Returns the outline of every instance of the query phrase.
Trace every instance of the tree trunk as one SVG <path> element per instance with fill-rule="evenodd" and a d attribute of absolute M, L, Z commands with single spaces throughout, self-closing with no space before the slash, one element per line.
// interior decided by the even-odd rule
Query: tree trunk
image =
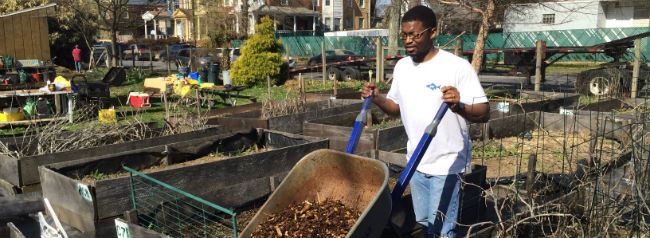
<path fill-rule="evenodd" d="M 393 56 L 397 55 L 397 50 L 399 43 L 398 44 L 399 39 L 400 25 L 400 19 L 401 11 L 400 6 L 401 0 L 391 0 L 390 13 L 389 18 L 389 25 L 388 54 L 389 56 Z"/>
<path fill-rule="evenodd" d="M 472 66 L 478 74 L 480 70 L 484 56 L 483 51 L 484 53 L 485 44 L 488 34 L 490 26 L 490 23 L 493 17 L 495 9 L 495 0 L 487 0 L 487 5 L 482 15 L 482 20 L 481 24 L 475 45 L 473 57 L 471 62 Z"/>
<path fill-rule="evenodd" d="M 107 60 L 109 60 L 110 63 L 109 67 L 116 66 L 117 64 L 117 58 L 116 56 L 120 54 L 116 54 L 118 49 L 116 45 L 117 41 L 117 29 L 115 28 L 114 27 L 111 31 L 111 52 L 106 52 L 108 53 Z"/>
<path fill-rule="evenodd" d="M 416 6 L 420 5 L 420 0 L 409 0 L 409 9 L 410 9 Z"/>
<path fill-rule="evenodd" d="M 242 15 L 240 20 L 243 31 L 239 33 L 243 36 L 247 36 L 248 34 L 249 27 L 248 20 L 248 8 L 249 8 L 247 0 L 243 0 L 242 5 L 242 10 L 241 15 Z"/>

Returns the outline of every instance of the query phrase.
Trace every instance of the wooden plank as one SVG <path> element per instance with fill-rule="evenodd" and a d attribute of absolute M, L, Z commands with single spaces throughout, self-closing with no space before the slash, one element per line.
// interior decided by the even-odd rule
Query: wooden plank
<path fill-rule="evenodd" d="M 395 126 L 397 127 L 392 127 L 384 129 L 378 130 L 377 137 L 377 142 L 376 149 L 381 150 L 390 151 L 398 149 L 405 147 L 408 141 L 408 138 L 406 134 L 405 130 L 403 126 Z"/>
<path fill-rule="evenodd" d="M 22 216 L 35 213 L 39 211 L 43 211 L 44 207 L 41 193 L 30 193 L 28 194 L 19 194 L 15 196 L 11 197 L 0 197 L 0 217 L 13 217 Z"/>
<path fill-rule="evenodd" d="M 46 9 L 41 9 L 35 14 L 29 17 L 29 25 L 31 33 L 31 47 L 33 47 L 32 52 L 33 50 L 33 58 L 41 60 L 43 60 L 42 54 L 41 39 L 42 35 L 40 31 L 39 19 L 42 18 L 41 12 L 46 12 Z"/>
<path fill-rule="evenodd" d="M 14 158 L 4 155 L 0 155 L 0 179 L 3 179 L 10 183 L 14 185 L 20 185 L 21 183 L 20 178 L 19 161 Z"/>
<path fill-rule="evenodd" d="M 23 35 L 22 44 L 24 52 L 23 60 L 24 59 L 34 59 L 35 51 L 34 53 L 34 48 L 32 44 L 33 40 L 33 32 L 38 29 L 33 29 L 31 25 L 30 16 L 32 14 L 19 14 L 20 18 L 21 26 L 21 30 Z"/>
<path fill-rule="evenodd" d="M 172 238 L 172 237 L 150 230 L 136 224 L 130 223 L 122 219 L 118 218 L 114 220 L 122 222 L 128 225 L 130 238 Z"/>
<path fill-rule="evenodd" d="M 15 54 L 14 60 L 20 60 L 25 59 L 25 52 L 23 42 L 25 38 L 24 38 L 22 21 L 21 20 L 20 15 L 13 15 L 8 18 L 12 18 L 13 24 L 14 22 L 12 36 L 14 40 Z"/>
<path fill-rule="evenodd" d="M 47 19 L 46 17 L 40 17 L 38 18 L 39 22 L 39 26 L 40 42 L 41 53 L 40 56 L 42 61 L 50 60 L 51 58 L 50 48 L 49 41 L 49 33 Z M 54 12 L 54 8 L 48 8 L 47 11 L 50 12 Z"/>
<path fill-rule="evenodd" d="M 336 150 L 345 152 L 353 127 L 330 125 L 308 122 L 303 123 L 303 135 L 324 138 L 328 138 L 330 141 L 330 148 Z M 375 129 L 364 129 L 360 136 L 355 153 L 363 153 L 372 151 L 375 147 Z"/>
<path fill-rule="evenodd" d="M 42 183 L 43 196 L 49 200 L 60 221 L 70 225 L 78 229 L 84 233 L 95 231 L 95 224 L 97 220 L 95 212 L 96 200 L 88 201 L 81 196 L 77 187 L 80 182 L 74 179 L 67 177 L 52 170 L 46 167 L 39 167 Z M 88 186 L 91 194 L 95 194 L 94 190 L 92 186 Z"/>
<path fill-rule="evenodd" d="M 0 19 L 0 56 L 5 56 L 7 51 L 6 41 L 8 40 L 6 34 L 4 34 L 4 32 L 5 18 L 3 17 L 1 18 Z M 4 63 L 3 61 L 2 63 Z"/>
<path fill-rule="evenodd" d="M 13 18 L 9 17 L 3 17 L 4 21 L 4 33 L 7 38 L 6 45 L 6 51 L 3 57 L 5 57 L 8 55 L 15 56 L 15 48 L 14 44 L 15 40 L 12 39 L 13 33 L 12 35 L 14 25 Z"/>
<path fill-rule="evenodd" d="M 168 144 L 192 139 L 213 137 L 221 134 L 221 128 L 214 127 L 203 130 L 179 134 L 115 144 L 77 150 L 54 153 L 43 155 L 26 157 L 18 159 L 6 157 L 5 155 L 0 155 L 0 179 L 4 179 L 13 184 L 20 187 L 33 184 L 40 183 L 37 167 L 43 165 L 67 161 L 77 160 L 90 157 L 103 156 L 113 156 L 125 153 L 139 151 L 143 152 L 148 151 L 164 151 L 164 144 Z"/>

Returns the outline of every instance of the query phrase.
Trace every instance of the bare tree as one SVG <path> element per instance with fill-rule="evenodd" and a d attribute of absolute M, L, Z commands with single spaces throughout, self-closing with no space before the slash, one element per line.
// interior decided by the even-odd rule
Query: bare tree
<path fill-rule="evenodd" d="M 121 28 L 123 24 L 119 21 L 126 16 L 127 12 L 127 5 L 129 2 L 129 0 L 93 0 L 97 8 L 99 19 L 99 23 L 100 29 L 104 30 L 109 31 L 110 35 L 111 43 L 111 51 L 108 55 L 111 66 L 117 65 L 117 60 L 113 54 L 118 51 L 116 46 L 117 40 L 117 33 Z"/>
<path fill-rule="evenodd" d="M 506 5 L 517 1 L 507 0 L 482 0 L 478 3 L 482 6 L 475 6 L 470 3 L 471 2 L 465 1 L 436 0 L 435 1 L 442 4 L 458 6 L 461 7 L 466 8 L 473 12 L 479 13 L 481 16 L 481 22 L 475 45 L 474 53 L 472 59 L 471 63 L 476 72 L 478 73 L 481 67 L 482 61 L 484 56 L 483 51 L 484 53 L 485 42 L 487 38 L 490 28 L 493 22 L 497 3 L 502 5 Z"/>
<path fill-rule="evenodd" d="M 248 34 L 249 27 L 248 20 L 248 13 L 249 9 L 248 0 L 243 0 L 242 3 L 241 15 L 240 17 L 241 29 L 244 29 L 240 33 L 241 36 L 247 36 Z"/>
<path fill-rule="evenodd" d="M 389 20 L 389 24 L 388 53 L 389 56 L 397 55 L 398 49 L 400 27 L 400 23 L 401 11 L 402 0 L 391 0 L 391 3 L 388 14 Z"/>

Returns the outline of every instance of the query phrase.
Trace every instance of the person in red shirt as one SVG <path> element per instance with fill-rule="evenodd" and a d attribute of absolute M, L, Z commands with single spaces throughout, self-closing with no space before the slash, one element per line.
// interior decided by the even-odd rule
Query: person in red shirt
<path fill-rule="evenodd" d="M 72 51 L 72 53 L 75 65 L 75 68 L 77 72 L 81 73 L 81 68 L 82 70 L 81 63 L 81 50 L 78 45 L 75 45 L 75 47 Z"/>

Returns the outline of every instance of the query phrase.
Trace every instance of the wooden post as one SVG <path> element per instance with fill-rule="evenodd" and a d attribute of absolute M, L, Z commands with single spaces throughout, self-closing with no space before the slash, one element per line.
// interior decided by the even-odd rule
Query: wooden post
<path fill-rule="evenodd" d="M 534 180 L 536 164 L 537 161 L 536 154 L 530 154 L 528 162 L 528 169 L 527 173 L 526 182 L 527 191 L 530 192 L 532 191 Z"/>
<path fill-rule="evenodd" d="M 539 40 L 536 43 L 536 57 L 535 55 L 536 61 L 536 66 L 535 71 L 536 69 L 534 90 L 536 91 L 540 91 L 541 87 L 542 73 L 542 67 L 543 59 L 545 55 L 545 41 Z"/>
<path fill-rule="evenodd" d="M 272 100 L 272 96 L 271 83 L 270 76 L 267 75 L 267 89 L 269 100 Z"/>
<path fill-rule="evenodd" d="M 289 44 L 286 44 L 286 48 L 284 49 L 286 49 L 286 53 L 285 57 L 288 63 L 289 59 L 290 49 Z"/>
<path fill-rule="evenodd" d="M 462 58 L 463 56 L 463 41 L 462 39 L 458 39 L 457 42 L 455 50 L 455 53 L 457 56 Z"/>
<path fill-rule="evenodd" d="M 201 110 L 200 92 L 198 87 L 196 87 L 195 93 L 196 91 L 197 107 L 197 117 L 201 118 L 199 117 L 202 115 L 200 114 Z"/>
<path fill-rule="evenodd" d="M 377 40 L 377 67 L 376 78 L 377 78 L 376 82 L 383 81 L 384 77 L 384 50 L 383 46 L 382 39 L 380 36 Z"/>
<path fill-rule="evenodd" d="M 636 98 L 637 94 L 637 89 L 640 67 L 641 46 L 641 39 L 637 39 L 633 42 L 635 42 L 634 55 L 633 73 L 632 77 L 631 90 L 631 98 Z"/>
<path fill-rule="evenodd" d="M 135 67 L 135 47 L 131 49 L 132 59 L 132 67 L 136 68 Z"/>
<path fill-rule="evenodd" d="M 302 76 L 302 73 L 299 73 L 299 82 L 300 90 L 301 100 L 303 105 L 306 105 L 306 87 L 304 79 Z"/>
<path fill-rule="evenodd" d="M 150 67 L 150 72 L 153 73 L 153 57 L 152 53 L 153 53 L 150 49 L 149 53 L 150 51 L 149 55 Z"/>
<path fill-rule="evenodd" d="M 326 66 L 325 46 L 325 42 L 323 40 L 321 43 L 322 68 L 322 77 L 323 85 L 325 85 L 327 75 Z"/>
<path fill-rule="evenodd" d="M 166 46 L 167 51 L 166 49 L 167 68 L 168 74 L 169 75 L 171 75 L 171 67 L 170 63 L 171 65 L 170 52 L 170 47 L 168 43 Z"/>
<path fill-rule="evenodd" d="M 169 107 L 166 94 L 167 94 L 166 90 L 162 92 L 162 96 L 165 108 L 166 117 L 164 118 L 167 120 L 169 120 Z"/>
<path fill-rule="evenodd" d="M 336 98 L 337 96 L 337 81 L 338 79 L 336 78 L 336 74 L 334 77 L 333 84 L 333 97 Z"/>
<path fill-rule="evenodd" d="M 373 71 L 371 70 L 369 70 L 369 81 L 370 83 L 374 83 L 372 76 L 373 75 Z"/>

